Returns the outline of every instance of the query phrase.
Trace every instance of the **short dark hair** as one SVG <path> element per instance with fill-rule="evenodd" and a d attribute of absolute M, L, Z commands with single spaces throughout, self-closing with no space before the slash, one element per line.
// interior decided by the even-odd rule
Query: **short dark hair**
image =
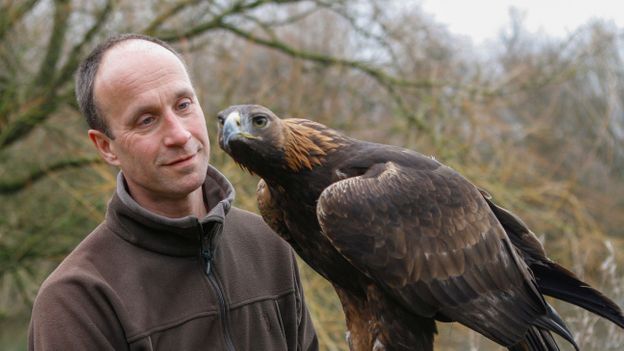
<path fill-rule="evenodd" d="M 94 94 L 95 78 L 104 54 L 110 49 L 114 47 L 118 44 L 130 40 L 143 40 L 155 43 L 169 50 L 178 57 L 186 68 L 184 61 L 180 54 L 172 47 L 167 43 L 157 38 L 151 37 L 146 35 L 130 33 L 126 33 L 110 37 L 93 49 L 87 57 L 83 60 L 78 69 L 76 75 L 76 87 L 75 89 L 77 101 L 81 112 L 86 119 L 88 126 L 103 133 L 112 139 L 114 138 L 112 133 L 103 117 L 99 111 Z"/>

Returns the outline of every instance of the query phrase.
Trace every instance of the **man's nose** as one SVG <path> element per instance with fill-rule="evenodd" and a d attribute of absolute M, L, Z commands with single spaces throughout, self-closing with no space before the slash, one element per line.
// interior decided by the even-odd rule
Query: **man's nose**
<path fill-rule="evenodd" d="M 166 122 L 164 126 L 165 130 L 164 142 L 166 146 L 178 146 L 185 145 L 191 138 L 191 134 L 184 122 L 183 119 L 178 116 L 175 113 L 171 112 L 164 117 Z"/>

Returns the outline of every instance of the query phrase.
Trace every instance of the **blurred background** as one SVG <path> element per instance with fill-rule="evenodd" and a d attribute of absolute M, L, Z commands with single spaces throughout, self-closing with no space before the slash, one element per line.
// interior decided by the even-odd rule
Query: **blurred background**
<path fill-rule="evenodd" d="M 121 32 L 140 32 L 164 39 L 184 53 L 207 119 L 212 143 L 212 163 L 226 174 L 237 189 L 236 205 L 254 211 L 256 179 L 240 169 L 215 145 L 216 112 L 231 104 L 261 103 L 280 115 L 313 119 L 361 139 L 407 147 L 429 155 L 457 169 L 476 184 L 492 193 L 496 201 L 521 216 L 543 242 L 549 255 L 613 298 L 620 306 L 624 305 L 624 68 L 624 29 L 611 19 L 589 18 L 554 35 L 531 25 L 531 11 L 504 7 L 502 16 L 486 5 L 453 7 L 453 1 L 440 2 L 364 0 L 351 1 L 173 0 L 130 1 L 126 0 L 4 0 L 0 2 L 0 350 L 24 350 L 31 305 L 40 284 L 74 246 L 102 220 L 114 186 L 116 171 L 100 162 L 88 138 L 74 99 L 73 75 L 80 60 L 103 38 Z M 306 296 L 324 350 L 346 350 L 344 322 L 341 307 L 330 285 L 301 263 Z M 624 331 L 577 308 L 555 303 L 583 350 L 621 350 L 624 344 Z M 435 350 L 503 350 L 483 337 L 456 324 L 440 324 Z M 479 35 L 467 31 L 481 23 L 501 23 Z M 474 21 L 466 27 L 451 23 L 448 14 Z M 566 13 L 565 2 L 559 12 Z"/>

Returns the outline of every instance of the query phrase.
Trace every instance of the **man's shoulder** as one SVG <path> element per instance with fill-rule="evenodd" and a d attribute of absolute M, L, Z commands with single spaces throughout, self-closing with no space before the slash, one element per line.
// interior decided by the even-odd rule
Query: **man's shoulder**
<path fill-rule="evenodd" d="M 86 285 L 91 285 L 96 283 L 99 279 L 98 268 L 96 262 L 93 258 L 100 253 L 105 245 L 106 230 L 104 222 L 102 223 L 90 233 L 69 253 L 43 282 L 39 290 L 38 295 L 44 295 L 48 293 L 55 293 L 67 289 L 86 288 Z"/>
<path fill-rule="evenodd" d="M 101 264 L 94 259 L 106 245 L 106 233 L 101 224 L 80 242 L 64 259 L 41 285 L 33 304 L 29 334 L 30 343 L 44 345 L 51 349 L 65 349 L 69 344 L 71 349 L 99 349 L 113 345 L 125 345 L 125 339 L 117 318 L 111 309 L 111 305 L 119 305 L 114 291 L 101 274 Z M 102 343 L 100 347 L 94 344 L 96 340 Z"/>
<path fill-rule="evenodd" d="M 252 222 L 260 222 L 264 223 L 262 217 L 257 214 L 250 211 L 233 206 L 228 213 L 227 217 L 234 216 L 235 219 L 240 220 L 248 220 Z"/>
<path fill-rule="evenodd" d="M 265 250 L 275 251 L 274 254 L 280 254 L 290 256 L 292 253 L 290 246 L 276 233 L 265 223 L 261 216 L 252 212 L 240 208 L 232 207 L 226 217 L 225 226 L 226 236 L 233 240 L 237 240 L 237 245 L 242 245 L 242 247 L 248 247 L 252 250 L 267 249 Z"/>
<path fill-rule="evenodd" d="M 266 235 L 277 236 L 274 232 L 258 214 L 242 209 L 233 206 L 226 217 L 226 225 L 230 225 L 238 229 L 240 229 L 260 235 Z"/>

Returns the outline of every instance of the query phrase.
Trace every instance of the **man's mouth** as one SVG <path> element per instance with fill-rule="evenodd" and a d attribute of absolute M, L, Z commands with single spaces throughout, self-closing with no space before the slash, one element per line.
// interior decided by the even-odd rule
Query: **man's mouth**
<path fill-rule="evenodd" d="M 176 159 L 170 162 L 163 164 L 166 166 L 171 166 L 182 165 L 187 163 L 193 160 L 197 154 L 196 153 L 194 154 L 188 155 L 176 158 Z"/>

